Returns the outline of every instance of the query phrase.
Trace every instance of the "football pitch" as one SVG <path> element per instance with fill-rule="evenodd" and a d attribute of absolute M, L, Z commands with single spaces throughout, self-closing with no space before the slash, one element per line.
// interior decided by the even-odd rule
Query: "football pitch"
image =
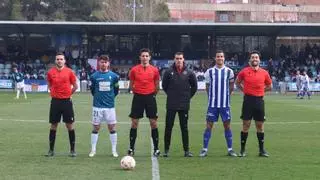
<path fill-rule="evenodd" d="M 112 158 L 111 153 L 111 148 L 108 131 L 104 127 L 100 132 L 97 148 L 97 155 L 89 159 L 91 124 L 90 125 L 92 98 L 89 93 L 77 94 L 73 96 L 76 118 L 76 149 L 78 156 L 74 158 L 68 157 L 69 147 L 68 135 L 65 126 L 61 123 L 57 131 L 56 148 L 56 156 L 49 158 L 44 156 L 48 150 L 48 134 L 49 130 L 48 115 L 50 98 L 48 94 L 28 94 L 28 99 L 13 100 L 14 93 L 0 91 L 0 179 L 26 180 L 51 179 L 73 179 L 80 180 L 84 179 L 97 180 L 101 179 L 132 180 L 148 180 L 153 179 L 176 180 L 220 180 L 233 179 L 238 180 L 291 179 L 320 179 L 320 96 L 313 96 L 311 100 L 298 100 L 292 95 L 285 96 L 277 95 L 265 96 L 266 107 L 265 142 L 266 149 L 270 154 L 269 158 L 258 157 L 258 144 L 254 124 L 252 124 L 247 143 L 247 158 L 236 158 L 228 157 L 224 135 L 223 124 L 219 122 L 212 136 L 209 146 L 208 156 L 204 158 L 197 157 L 202 146 L 202 135 L 205 127 L 206 99 L 206 93 L 198 92 L 192 100 L 189 121 L 190 150 L 195 156 L 191 158 L 184 158 L 179 124 L 177 116 L 173 132 L 169 158 L 158 157 L 158 163 L 151 155 L 151 132 L 148 120 L 144 118 L 140 120 L 136 145 L 135 159 L 137 164 L 135 169 L 131 171 L 120 170 L 120 158 L 126 154 L 128 148 L 130 123 L 128 116 L 130 110 L 132 95 L 128 94 L 120 94 L 117 98 L 116 107 L 118 123 L 117 129 L 118 135 L 118 148 L 119 158 Z M 232 116 L 233 146 L 235 151 L 239 153 L 241 122 L 239 118 L 241 109 L 242 96 L 237 94 L 232 96 Z M 165 115 L 165 95 L 162 93 L 157 96 L 159 116 L 160 150 L 163 151 L 163 143 Z"/>

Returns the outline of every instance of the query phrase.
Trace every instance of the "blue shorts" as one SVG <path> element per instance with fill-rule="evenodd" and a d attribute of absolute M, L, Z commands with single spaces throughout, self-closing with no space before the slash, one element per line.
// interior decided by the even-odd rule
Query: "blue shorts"
<path fill-rule="evenodd" d="M 220 115 L 223 122 L 230 120 L 231 120 L 231 114 L 230 107 L 222 108 L 218 108 L 208 107 L 207 114 L 207 121 L 217 122 L 219 117 L 219 115 Z"/>

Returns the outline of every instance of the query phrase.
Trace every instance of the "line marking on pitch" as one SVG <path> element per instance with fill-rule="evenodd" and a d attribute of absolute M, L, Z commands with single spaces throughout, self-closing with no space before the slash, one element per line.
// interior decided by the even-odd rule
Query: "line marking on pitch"
<path fill-rule="evenodd" d="M 298 121 L 296 122 L 292 121 L 284 122 L 286 121 L 276 122 L 271 122 L 267 121 L 266 123 L 265 121 L 265 125 L 280 125 L 287 124 L 285 125 L 292 124 L 320 124 L 320 121 Z M 47 120 L 33 119 L 14 119 L 4 118 L 0 118 L 0 121 L 6 121 L 23 122 L 34 122 L 45 123 L 49 123 L 49 121 Z M 205 125 L 205 120 L 203 123 L 201 122 L 194 123 L 190 122 L 187 124 L 194 125 Z M 75 123 L 87 124 L 91 123 L 91 121 L 75 121 Z M 131 124 L 131 122 L 130 121 L 126 122 L 119 122 L 118 120 L 117 124 Z M 148 122 L 139 122 L 139 124 L 147 125 L 151 124 Z M 231 122 L 231 124 L 242 124 L 242 122 Z M 164 124 L 164 122 L 158 122 L 158 124 Z"/>
<path fill-rule="evenodd" d="M 153 151 L 154 147 L 153 149 L 154 146 L 152 138 L 150 138 L 151 140 L 151 152 L 152 168 L 152 180 L 160 180 L 160 174 L 159 165 L 158 158 L 154 156 L 153 155 Z"/>

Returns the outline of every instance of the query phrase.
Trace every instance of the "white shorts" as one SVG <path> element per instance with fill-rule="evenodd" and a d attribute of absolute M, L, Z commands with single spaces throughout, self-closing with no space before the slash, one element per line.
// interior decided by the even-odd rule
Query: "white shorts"
<path fill-rule="evenodd" d="M 116 113 L 115 108 L 101 108 L 93 107 L 92 116 L 92 124 L 95 125 L 99 125 L 103 122 L 105 121 L 108 124 L 116 124 L 117 122 L 116 117 Z"/>
<path fill-rule="evenodd" d="M 24 85 L 24 81 L 16 83 L 16 87 L 17 89 L 21 89 L 24 88 L 25 84 Z"/>

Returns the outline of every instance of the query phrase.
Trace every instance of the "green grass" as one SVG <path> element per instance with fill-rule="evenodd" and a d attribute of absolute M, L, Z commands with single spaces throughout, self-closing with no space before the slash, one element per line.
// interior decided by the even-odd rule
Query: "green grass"
<path fill-rule="evenodd" d="M 124 171 L 119 168 L 120 157 L 125 155 L 128 145 L 128 136 L 130 125 L 130 121 L 128 117 L 132 96 L 127 94 L 120 94 L 117 99 L 118 138 L 118 151 L 120 155 L 119 159 L 112 158 L 108 132 L 105 128 L 101 131 L 97 148 L 97 155 L 93 158 L 89 158 L 91 124 L 90 126 L 92 97 L 88 94 L 78 94 L 73 97 L 76 115 L 76 147 L 78 155 L 75 159 L 68 157 L 68 136 L 63 123 L 58 128 L 56 143 L 56 157 L 50 158 L 42 156 L 48 151 L 48 134 L 49 126 L 48 122 L 49 98 L 48 94 L 29 94 L 28 99 L 13 100 L 14 93 L 0 92 L 0 179 L 78 179 L 92 179 L 96 180 L 103 179 L 140 179 L 152 179 L 150 128 L 146 119 L 142 119 L 138 131 L 135 158 L 138 166 L 132 171 Z M 169 159 L 159 158 L 160 178 L 166 180 L 179 179 L 183 180 L 188 179 L 256 179 L 260 180 L 269 179 L 320 179 L 319 169 L 320 165 L 320 129 L 319 97 L 315 96 L 310 100 L 298 100 L 293 96 L 286 96 L 274 95 L 265 97 L 266 103 L 267 121 L 265 127 L 265 141 L 266 148 L 270 154 L 270 158 L 259 158 L 254 123 L 250 130 L 247 145 L 248 156 L 244 158 L 231 158 L 226 156 L 226 148 L 222 124 L 219 122 L 210 141 L 208 157 L 204 158 L 197 157 L 202 145 L 202 134 L 205 126 L 206 98 L 205 93 L 198 93 L 192 101 L 189 123 L 190 148 L 196 157 L 184 159 L 183 154 L 179 124 L 176 118 L 172 139 Z M 233 95 L 232 100 L 232 125 L 234 140 L 234 150 L 239 151 L 239 137 L 241 126 L 241 122 L 239 118 L 242 99 L 240 95 Z M 158 97 L 160 144 L 161 150 L 163 150 L 163 141 L 165 109 L 165 95 L 161 94 Z"/>

